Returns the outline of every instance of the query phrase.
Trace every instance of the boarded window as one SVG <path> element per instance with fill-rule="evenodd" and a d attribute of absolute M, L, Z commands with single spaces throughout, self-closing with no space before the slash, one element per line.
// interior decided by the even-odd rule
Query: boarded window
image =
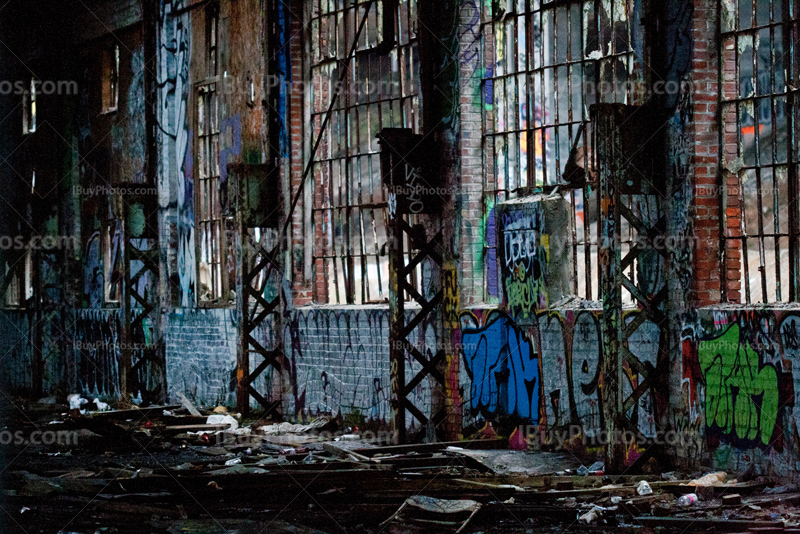
<path fill-rule="evenodd" d="M 379 53 L 382 35 L 384 4 L 379 0 L 372 4 L 354 56 L 347 58 L 369 1 L 309 0 L 312 55 L 312 94 L 311 129 L 315 138 L 322 133 L 323 137 L 316 155 L 313 169 L 314 189 L 313 217 L 314 231 L 313 261 L 315 277 L 315 300 L 322 302 L 351 304 L 382 301 L 388 298 L 387 213 L 387 196 L 381 184 L 379 152 L 376 136 L 382 128 L 401 127 L 419 130 L 419 65 L 416 30 L 417 5 L 415 0 L 398 0 L 394 17 L 396 44 L 385 54 Z M 349 62 L 349 70 L 324 132 L 321 129 L 346 57 Z"/>
<path fill-rule="evenodd" d="M 487 233 L 493 232 L 494 204 L 522 195 L 551 191 L 556 185 L 565 185 L 564 172 L 571 151 L 575 149 L 581 159 L 584 149 L 590 105 L 597 103 L 636 104 L 641 83 L 634 46 L 641 40 L 641 22 L 636 18 L 641 10 L 638 0 L 567 0 L 552 2 L 537 0 L 500 0 L 483 3 L 483 59 L 485 71 L 483 90 L 484 116 L 484 204 Z M 588 299 L 597 298 L 598 279 L 597 258 L 597 188 L 592 173 L 586 172 L 586 181 L 561 189 L 572 205 L 571 244 L 576 271 L 573 282 L 573 293 Z M 487 287 L 497 287 L 496 272 L 492 265 L 497 253 L 493 235 L 487 237 Z"/>
<path fill-rule="evenodd" d="M 726 209 L 722 210 L 726 221 L 723 237 L 728 272 L 726 287 L 729 298 L 736 292 L 747 302 L 778 302 L 790 300 L 790 284 L 795 281 L 795 301 L 800 297 L 797 293 L 798 263 L 798 168 L 800 109 L 798 81 L 800 60 L 796 47 L 800 37 L 800 3 L 796 0 L 721 0 L 721 30 L 720 63 L 723 67 L 724 82 L 720 97 L 721 154 L 726 183 Z"/>

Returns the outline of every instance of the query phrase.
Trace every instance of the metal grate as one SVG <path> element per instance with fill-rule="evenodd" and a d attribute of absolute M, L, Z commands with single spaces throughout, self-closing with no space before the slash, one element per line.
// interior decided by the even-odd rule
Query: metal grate
<path fill-rule="evenodd" d="M 720 0 L 720 57 L 722 90 L 720 94 L 720 149 L 723 169 L 734 178 L 726 186 L 725 231 L 722 236 L 728 269 L 735 270 L 727 279 L 727 297 L 736 299 L 732 292 L 743 293 L 745 302 L 779 302 L 798 299 L 798 175 L 798 127 L 800 123 L 798 78 L 800 70 L 796 44 L 800 38 L 800 2 L 796 0 Z"/>
<path fill-rule="evenodd" d="M 395 31 L 397 42 L 386 55 L 379 53 L 385 4 L 380 0 L 345 2 L 341 0 L 309 0 L 312 56 L 311 74 L 312 84 L 311 126 L 314 138 L 323 135 L 313 166 L 314 190 L 313 208 L 315 300 L 328 303 L 347 304 L 382 301 L 388 298 L 387 213 L 388 199 L 381 182 L 379 150 L 376 134 L 386 127 L 404 127 L 418 130 L 419 116 L 419 65 L 416 30 L 417 0 L 400 0 L 396 2 Z M 324 132 L 320 130 L 344 61 L 350 61 L 349 71 Z M 370 1 L 373 1 L 354 56 L 347 58 L 360 22 Z"/>
<path fill-rule="evenodd" d="M 485 156 L 484 205 L 486 218 L 491 221 L 495 204 L 521 195 L 550 190 L 564 182 L 562 177 L 571 149 L 584 153 L 589 106 L 595 103 L 619 103 L 634 104 L 641 99 L 640 80 L 636 77 L 636 45 L 641 39 L 638 15 L 641 10 L 639 0 L 562 0 L 547 2 L 536 0 L 502 0 L 485 4 L 483 16 L 485 80 L 483 89 L 484 111 L 484 152 Z M 595 178 L 587 172 L 587 183 L 575 184 L 563 193 L 572 206 L 572 252 L 575 269 L 573 293 L 590 300 L 598 295 L 597 232 L 598 201 Z M 496 247 L 488 239 L 486 254 L 489 264 L 496 256 Z"/>

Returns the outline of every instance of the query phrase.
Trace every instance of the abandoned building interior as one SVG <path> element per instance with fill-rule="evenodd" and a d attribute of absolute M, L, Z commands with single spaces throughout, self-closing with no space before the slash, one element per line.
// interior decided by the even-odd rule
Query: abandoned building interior
<path fill-rule="evenodd" d="M 459 457 L 471 471 L 485 469 L 497 448 L 534 461 L 537 475 L 561 476 L 601 460 L 597 482 L 634 484 L 633 475 L 658 474 L 650 483 L 658 496 L 708 472 L 726 472 L 734 484 L 797 484 L 800 458 L 800 0 L 13 0 L 0 7 L 0 428 L 10 436 L 51 419 L 107 441 L 87 447 L 98 469 L 123 469 L 98 462 L 145 435 L 187 466 L 184 455 L 246 428 L 250 445 L 231 450 L 246 464 L 250 451 L 280 450 L 307 480 L 323 441 L 270 441 L 272 424 L 303 435 L 336 426 L 341 435 L 323 447 L 341 471 L 316 497 L 358 480 L 376 491 L 396 476 L 421 474 L 413 455 L 398 460 L 391 472 L 365 444 L 398 456 L 419 447 L 434 458 Z M 28 488 L 83 464 L 41 444 L 9 444 L 0 433 L 0 478 L 9 532 L 37 532 Z M 515 479 L 516 494 L 474 485 L 439 487 L 438 497 L 476 499 L 447 510 L 467 521 L 509 512 L 564 515 Z M 365 533 L 427 505 L 409 501 L 372 501 Z M 596 491 L 571 480 L 536 482 L 567 500 Z M 252 472 L 212 482 L 239 495 L 262 487 Z M 174 489 L 128 475 L 138 498 Z M 590 523 L 610 529 L 619 513 L 595 506 Z M 195 473 L 189 485 L 205 496 L 208 473 Z M 64 492 L 95 491 L 89 474 Z M 719 487 L 697 492 L 705 506 L 721 495 Z M 150 472 L 174 468 L 152 454 Z M 363 448 L 347 453 L 347 439 L 360 435 Z M 198 514 L 202 495 L 177 521 Z M 785 526 L 800 525 L 800 514 L 788 511 Z M 179 439 L 168 431 L 198 424 Z M 267 481 L 273 461 L 258 459 Z M 630 528 L 663 527 L 641 520 Z"/>

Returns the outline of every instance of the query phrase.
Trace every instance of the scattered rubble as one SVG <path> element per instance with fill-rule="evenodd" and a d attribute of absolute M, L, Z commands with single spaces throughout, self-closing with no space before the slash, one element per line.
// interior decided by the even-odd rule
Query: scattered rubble
<path fill-rule="evenodd" d="M 60 428 L 78 433 L 78 443 L 22 446 L 2 492 L 6 510 L 23 510 L 14 517 L 24 532 L 44 531 L 55 522 L 69 523 L 84 507 L 91 510 L 92 521 L 72 524 L 66 532 L 91 533 L 108 518 L 138 517 L 156 532 L 189 531 L 206 517 L 248 517 L 242 532 L 267 528 L 279 515 L 285 532 L 330 532 L 332 518 L 348 532 L 461 532 L 530 531 L 545 532 L 619 529 L 647 533 L 656 528 L 665 533 L 709 529 L 720 532 L 789 532 L 800 527 L 800 487 L 758 475 L 737 477 L 725 472 L 606 475 L 602 462 L 584 465 L 571 455 L 507 449 L 508 441 L 500 439 L 397 445 L 381 442 L 370 435 L 326 416 L 304 424 L 245 419 L 220 407 L 199 409 L 186 400 L 179 405 L 113 408 L 71 397 L 68 405 L 40 402 L 30 418 L 12 421 L 15 428 Z M 135 522 L 109 532 L 141 532 Z"/>

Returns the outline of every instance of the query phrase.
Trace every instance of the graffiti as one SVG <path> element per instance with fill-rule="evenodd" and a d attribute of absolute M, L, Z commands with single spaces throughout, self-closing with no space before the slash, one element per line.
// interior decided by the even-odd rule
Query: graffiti
<path fill-rule="evenodd" d="M 785 320 L 781 327 L 784 348 L 787 350 L 795 350 L 800 349 L 800 329 L 799 324 L 793 315 Z"/>
<path fill-rule="evenodd" d="M 450 264 L 442 270 L 443 302 L 442 306 L 444 325 L 450 328 L 454 328 L 458 327 L 459 321 L 459 310 L 458 273 L 455 264 Z"/>
<path fill-rule="evenodd" d="M 284 343 L 287 353 L 287 367 L 284 371 L 286 388 L 281 392 L 285 415 L 306 418 L 322 414 L 345 415 L 357 410 L 371 421 L 382 423 L 390 421 L 389 402 L 392 396 L 390 385 L 389 331 L 388 310 L 384 308 L 358 310 L 324 309 L 294 311 L 284 325 Z M 423 380 L 407 397 L 430 418 L 432 391 L 428 380 Z M 407 384 L 421 369 L 420 364 L 408 355 L 405 363 Z M 426 323 L 414 330 L 421 336 L 424 331 L 429 338 L 435 329 Z M 407 425 L 412 427 L 419 423 L 408 413 Z M 427 340 L 428 346 L 435 346 L 436 340 Z M 417 336 L 410 341 L 419 348 Z"/>
<path fill-rule="evenodd" d="M 461 338 L 461 351 L 471 382 L 471 407 L 474 412 L 479 412 L 488 417 L 499 415 L 507 415 L 534 422 L 538 422 L 539 381 L 538 357 L 531 340 L 514 322 L 509 316 L 502 312 L 497 311 L 490 314 L 484 327 L 463 330 Z"/>
<path fill-rule="evenodd" d="M 501 270 L 509 314 L 518 321 L 522 319 L 532 319 L 536 309 L 544 308 L 547 302 L 544 271 L 547 264 L 549 244 L 547 235 L 543 233 L 544 224 L 543 213 L 538 204 L 530 204 L 521 209 L 508 207 L 498 214 L 501 236 Z"/>
<path fill-rule="evenodd" d="M 544 412 L 548 428 L 569 425 L 578 425 L 588 431 L 595 432 L 602 429 L 602 378 L 601 374 L 602 352 L 601 310 L 564 310 L 544 312 L 537 315 L 542 365 L 542 388 L 546 403 Z M 638 331 L 629 339 L 628 347 L 644 366 L 656 367 L 659 350 L 659 330 L 653 322 L 645 321 Z M 656 416 L 659 400 L 652 388 L 641 396 L 626 415 L 643 435 L 651 437 L 656 434 Z M 627 398 L 641 382 L 641 378 L 625 363 L 623 367 L 624 372 L 623 391 Z M 626 313 L 625 322 L 633 321 L 639 312 Z M 666 399 L 662 403 L 666 407 Z"/>
<path fill-rule="evenodd" d="M 170 191 L 170 184 L 176 181 L 177 191 L 177 270 L 168 274 L 173 286 L 179 289 L 179 302 L 182 307 L 189 307 L 194 304 L 196 283 L 195 254 L 193 160 L 190 140 L 193 134 L 188 128 L 187 109 L 191 85 L 189 77 L 191 19 L 188 12 L 173 15 L 173 10 L 180 7 L 163 1 L 161 11 L 159 69 L 157 73 L 160 99 L 157 113 L 160 135 L 160 155 L 158 178 L 158 190 L 164 194 Z M 159 198 L 161 206 L 169 201 Z"/>
<path fill-rule="evenodd" d="M 458 32 L 458 38 L 461 44 L 461 50 L 463 50 L 459 58 L 462 65 L 462 74 L 465 79 L 470 79 L 477 73 L 481 58 L 480 49 L 480 5 L 470 0 L 459 2 L 460 28 Z"/>
<path fill-rule="evenodd" d="M 760 441 L 763 445 L 769 445 L 777 421 L 779 404 L 778 373 L 773 365 L 761 362 L 759 356 L 752 348 L 749 340 L 740 338 L 740 328 L 735 324 L 719 337 L 699 342 L 698 359 L 706 385 L 706 402 L 705 407 L 706 425 L 720 429 L 724 434 L 752 442 Z"/>

